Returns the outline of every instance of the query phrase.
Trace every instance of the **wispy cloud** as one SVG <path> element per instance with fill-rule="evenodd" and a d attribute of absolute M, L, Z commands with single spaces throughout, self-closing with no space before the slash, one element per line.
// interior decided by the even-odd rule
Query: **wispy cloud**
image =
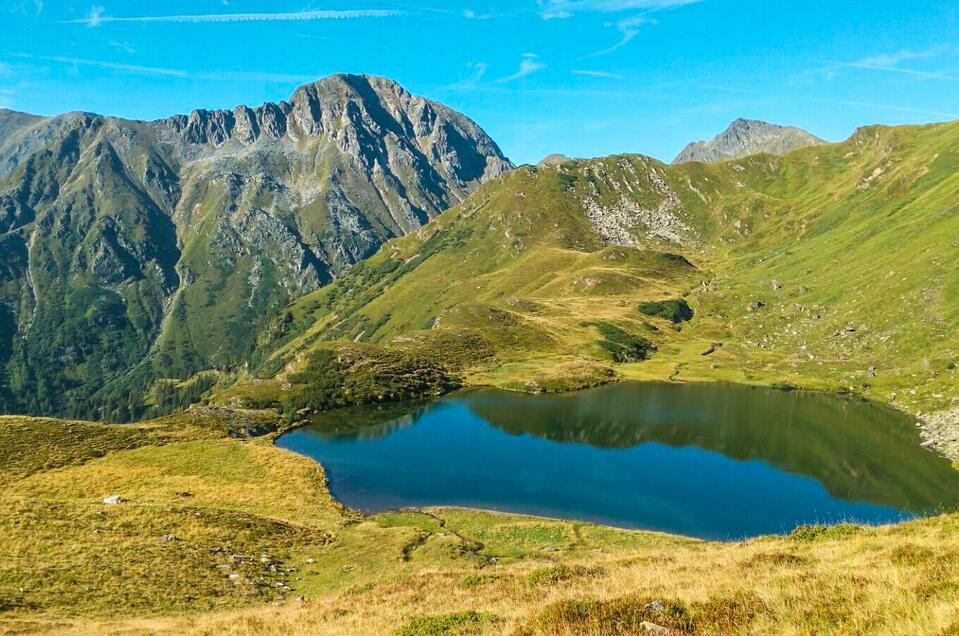
<path fill-rule="evenodd" d="M 108 23 L 220 23 L 243 22 L 334 20 L 371 18 L 400 17 L 408 14 L 404 11 L 400 10 L 368 9 L 344 10 L 316 10 L 280 13 L 246 13 L 200 14 L 154 16 L 128 16 L 122 17 L 105 15 L 102 7 L 94 7 L 85 18 L 65 21 L 69 23 L 82 24 L 93 27 Z"/>
<path fill-rule="evenodd" d="M 8 9 L 13 13 L 23 15 L 39 15 L 42 13 L 44 6 L 43 0 L 18 0 L 11 3 Z"/>
<path fill-rule="evenodd" d="M 60 56 L 36 56 L 20 53 L 16 53 L 13 57 L 67 65 L 77 67 L 93 67 L 124 72 L 139 75 L 156 75 L 206 81 L 249 81 L 287 83 L 304 83 L 316 80 L 320 75 L 304 75 L 254 71 L 250 70 L 236 71 L 227 70 L 219 71 L 201 71 L 191 72 L 183 69 L 156 67 L 113 62 L 109 61 Z M 0 70 L 4 65 L 0 63 Z"/>
<path fill-rule="evenodd" d="M 525 53 L 522 57 L 518 70 L 511 75 L 500 79 L 497 83 L 508 83 L 528 76 L 547 67 L 547 65 L 539 60 L 538 55 L 531 53 Z"/>
<path fill-rule="evenodd" d="M 931 60 L 959 53 L 959 48 L 947 44 L 927 49 L 919 50 L 905 49 L 893 52 L 866 57 L 855 61 L 828 61 L 829 66 L 820 72 L 828 79 L 832 79 L 837 75 L 838 68 L 849 68 L 899 74 L 928 79 L 959 81 L 959 77 L 942 72 L 925 71 L 900 65 L 906 62 Z"/>
<path fill-rule="evenodd" d="M 595 78 L 614 79 L 624 79 L 623 76 L 612 72 L 580 69 L 575 69 L 570 72 L 575 75 Z"/>
<path fill-rule="evenodd" d="M 80 20 L 72 21 L 85 24 L 90 27 L 96 27 L 102 22 L 105 9 L 101 6 L 93 6 L 90 10 L 86 17 Z"/>
<path fill-rule="evenodd" d="M 122 51 L 126 53 L 131 54 L 135 53 L 136 51 L 132 44 L 126 41 L 111 40 L 107 43 L 113 48 Z"/>
<path fill-rule="evenodd" d="M 487 63 L 483 62 L 473 62 L 466 65 L 471 74 L 449 87 L 458 90 L 470 89 L 478 85 L 485 76 L 489 68 Z"/>
<path fill-rule="evenodd" d="M 34 56 L 26 54 L 11 54 L 15 57 L 33 59 L 41 61 L 58 63 L 76 66 L 85 66 L 124 71 L 137 74 L 179 77 L 189 77 L 189 72 L 180 69 L 146 66 L 80 58 L 61 56 Z"/>
<path fill-rule="evenodd" d="M 630 42 L 638 35 L 640 26 L 645 25 L 654 25 L 658 23 L 656 20 L 645 15 L 639 15 L 612 23 L 608 23 L 607 26 L 615 26 L 621 33 L 621 39 L 613 45 L 599 51 L 590 54 L 586 57 L 596 57 L 608 54 L 626 45 Z"/>
<path fill-rule="evenodd" d="M 908 61 L 933 59 L 957 51 L 956 47 L 948 45 L 942 45 L 928 49 L 918 50 L 904 49 L 899 51 L 867 57 L 857 61 L 858 64 L 886 67 L 891 67 Z"/>
<path fill-rule="evenodd" d="M 701 3 L 706 0 L 538 0 L 541 17 L 546 20 L 569 19 L 579 14 L 596 13 L 612 14 L 641 11 L 641 13 L 605 23 L 607 27 L 615 27 L 620 33 L 620 39 L 609 47 L 594 52 L 586 56 L 587 58 L 606 55 L 629 44 L 638 34 L 641 26 L 658 24 L 657 20 L 649 16 L 649 13 Z"/>
<path fill-rule="evenodd" d="M 959 81 L 959 78 L 943 72 L 930 72 L 894 66 L 862 63 L 863 62 L 848 62 L 830 61 L 829 64 L 840 67 L 867 70 L 887 72 L 929 79 L 943 79 L 953 81 Z"/>
<path fill-rule="evenodd" d="M 922 109 L 886 104 L 845 100 L 819 99 L 818 102 L 847 106 L 886 110 L 914 114 L 918 114 L 949 119 L 959 118 L 959 114 L 939 111 Z"/>
<path fill-rule="evenodd" d="M 612 13 L 634 10 L 646 10 L 653 11 L 672 8 L 700 3 L 705 0 L 539 0 L 540 14 L 544 19 L 563 19 L 571 17 L 578 13 L 587 13 L 591 12 Z"/>

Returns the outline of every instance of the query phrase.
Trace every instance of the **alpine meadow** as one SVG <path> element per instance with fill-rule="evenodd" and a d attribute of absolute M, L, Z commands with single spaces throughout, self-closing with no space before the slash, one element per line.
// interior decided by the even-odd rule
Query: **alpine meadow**
<path fill-rule="evenodd" d="M 880 1 L 874 25 L 859 23 L 866 6 L 750 10 L 742 0 L 628 1 L 550 0 L 427 9 L 395 1 L 376 6 L 305 7 L 248 0 L 128 7 L 9 1 L 0 10 L 16 27 L 0 46 L 0 634 L 303 634 L 413 636 L 583 636 L 800 634 L 959 635 L 959 108 L 959 14 L 946 2 L 918 8 Z M 241 93 L 268 98 L 261 106 L 230 105 Z"/>

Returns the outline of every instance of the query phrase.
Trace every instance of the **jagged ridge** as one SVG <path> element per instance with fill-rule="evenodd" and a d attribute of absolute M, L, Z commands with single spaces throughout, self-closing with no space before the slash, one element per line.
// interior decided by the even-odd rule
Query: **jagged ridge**
<path fill-rule="evenodd" d="M 0 327 L 0 406 L 5 411 L 33 411 L 125 419 L 138 409 L 143 390 L 155 376 L 185 377 L 203 368 L 227 368 L 248 353 L 258 324 L 275 308 L 314 289 L 373 252 L 387 239 L 408 233 L 466 197 L 479 184 L 513 167 L 476 123 L 442 105 L 410 94 L 390 79 L 341 74 L 298 88 L 288 101 L 219 111 L 199 110 L 150 123 L 84 113 L 42 118 L 9 111 L 0 111 Z M 83 404 L 103 399 L 108 410 L 90 412 Z"/>

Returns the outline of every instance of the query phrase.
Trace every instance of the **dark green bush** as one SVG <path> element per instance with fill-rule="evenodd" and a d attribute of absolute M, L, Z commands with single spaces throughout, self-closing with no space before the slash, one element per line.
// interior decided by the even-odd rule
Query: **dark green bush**
<path fill-rule="evenodd" d="M 643 314 L 648 316 L 661 318 L 672 322 L 675 324 L 692 320 L 694 313 L 685 300 L 678 299 L 676 300 L 654 301 L 644 302 L 639 305 L 639 311 Z"/>

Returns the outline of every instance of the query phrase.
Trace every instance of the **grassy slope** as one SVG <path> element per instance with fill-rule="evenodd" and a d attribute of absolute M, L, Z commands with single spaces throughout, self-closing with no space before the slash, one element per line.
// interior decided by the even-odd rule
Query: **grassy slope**
<path fill-rule="evenodd" d="M 536 390 L 594 384 L 611 372 L 638 379 L 727 380 L 851 391 L 885 402 L 896 402 L 913 413 L 946 410 L 955 406 L 959 353 L 959 276 L 951 255 L 958 241 L 959 123 L 920 127 L 863 129 L 843 144 L 807 148 L 780 158 L 761 156 L 717 164 L 662 165 L 642 157 L 613 157 L 541 169 L 523 168 L 501 178 L 415 234 L 392 242 L 337 282 L 290 305 L 281 324 L 262 336 L 256 356 L 262 378 L 285 367 L 297 369 L 303 352 L 329 341 L 364 341 L 395 348 L 448 342 L 466 333 L 482 339 L 494 356 L 458 356 L 449 364 L 470 383 Z M 610 211 L 627 203 L 654 211 L 666 198 L 656 184 L 657 176 L 681 203 L 671 213 L 686 229 L 682 244 L 655 238 L 643 224 L 630 228 L 634 247 L 609 247 L 583 212 L 590 199 Z M 659 350 L 647 363 L 618 365 L 603 347 L 598 321 L 654 342 Z M 697 315 L 681 328 L 639 312 L 640 302 L 685 297 Z M 445 360 L 444 344 L 436 344 L 435 359 Z M 724 345 L 713 355 L 702 355 L 714 342 Z M 757 300 L 766 307 L 752 312 L 748 306 Z M 253 387 L 240 387 L 230 395 L 242 395 Z"/>
<path fill-rule="evenodd" d="M 224 438 L 223 413 L 197 411 L 157 422 L 123 427 L 23 418 L 0 419 L 0 449 L 18 443 L 17 463 L 2 462 L 0 505 L 0 629 L 76 633 L 224 633 L 633 634 L 643 619 L 702 633 L 936 633 L 955 626 L 959 589 L 959 517 L 949 516 L 887 528 L 804 529 L 792 536 L 726 544 L 700 542 L 653 533 L 621 531 L 592 525 L 450 509 L 385 514 L 366 519 L 338 506 L 326 490 L 322 469 L 312 462 L 272 446 L 269 439 L 246 441 Z M 667 605 L 665 614 L 651 614 L 644 606 L 655 599 Z M 117 506 L 103 505 L 101 497 L 120 493 L 127 501 Z M 237 564 L 235 553 L 249 558 Z"/>
<path fill-rule="evenodd" d="M 957 633 L 959 522 L 954 515 L 879 529 L 805 530 L 792 537 L 715 544 L 579 524 L 452 510 L 360 517 L 337 506 L 326 489 L 322 468 L 260 440 L 242 441 L 226 437 L 231 420 L 259 423 L 256 415 L 196 409 L 164 420 L 124 428 L 23 418 L 0 419 L 0 618 L 5 628 L 80 632 L 401 633 L 632 634 L 643 619 L 668 625 L 680 633 Z M 435 361 L 469 381 L 532 390 L 552 390 L 607 380 L 609 371 L 627 377 L 783 382 L 854 390 L 917 410 L 948 408 L 954 396 L 959 283 L 949 251 L 956 247 L 959 125 L 864 130 L 846 144 L 713 165 L 662 166 L 638 157 L 619 157 L 509 174 L 415 234 L 393 242 L 340 281 L 295 303 L 262 338 L 254 362 L 263 381 L 237 385 L 219 400 L 281 399 L 286 370 L 302 369 L 305 353 L 331 339 L 342 349 L 405 351 Z M 652 184 L 658 176 L 683 203 L 675 212 L 688 234 L 681 246 L 664 242 L 635 227 L 638 247 L 608 247 L 582 214 L 584 197 L 613 209 L 625 198 L 647 210 L 660 208 L 665 198 Z M 651 361 L 621 364 L 609 352 L 610 325 L 658 346 Z M 681 325 L 640 312 L 640 302 L 682 297 L 694 308 L 695 318 Z M 644 608 L 649 600 L 663 601 L 668 611 L 653 616 Z M 100 499 L 116 493 L 129 501 L 108 507 Z M 749 312 L 746 304 L 759 300 L 766 308 Z M 724 344 L 708 357 L 701 354 L 713 343 Z M 252 557 L 234 564 L 234 553 Z"/>

